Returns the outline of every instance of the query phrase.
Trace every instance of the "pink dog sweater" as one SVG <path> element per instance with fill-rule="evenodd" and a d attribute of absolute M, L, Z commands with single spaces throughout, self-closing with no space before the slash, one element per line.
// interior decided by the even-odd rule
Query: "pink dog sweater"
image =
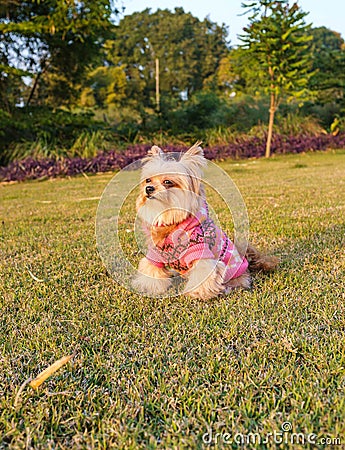
<path fill-rule="evenodd" d="M 226 282 L 243 274 L 248 269 L 248 263 L 246 259 L 240 255 L 232 242 L 224 232 L 218 227 L 215 224 L 209 216 L 207 204 L 194 216 L 189 217 L 178 225 L 159 245 L 154 245 L 152 241 L 146 256 L 149 261 L 156 266 L 161 268 L 166 267 L 173 269 L 182 274 L 188 271 L 192 266 L 194 261 L 205 259 L 213 259 L 224 262 L 226 269 L 224 280 Z"/>

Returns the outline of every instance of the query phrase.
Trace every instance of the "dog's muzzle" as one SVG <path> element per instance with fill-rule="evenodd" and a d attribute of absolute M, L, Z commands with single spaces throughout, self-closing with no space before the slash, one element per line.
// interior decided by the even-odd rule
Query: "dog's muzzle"
<path fill-rule="evenodd" d="M 146 191 L 147 197 L 150 197 L 155 190 L 154 186 L 148 185 L 150 186 L 146 186 L 145 191 Z"/>

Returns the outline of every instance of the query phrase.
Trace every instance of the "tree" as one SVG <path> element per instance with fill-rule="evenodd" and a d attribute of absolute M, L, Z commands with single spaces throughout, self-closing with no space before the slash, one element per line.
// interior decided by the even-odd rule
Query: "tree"
<path fill-rule="evenodd" d="M 329 102 L 336 102 L 341 103 L 344 101 L 345 83 L 345 43 L 340 34 L 325 27 L 312 28 L 308 33 L 313 38 L 310 44 L 310 51 L 313 57 L 313 75 L 310 79 L 309 86 L 311 90 L 315 92 L 317 102 L 323 104 Z"/>
<path fill-rule="evenodd" d="M 303 21 L 307 14 L 300 9 L 296 2 L 291 7 L 288 0 L 253 0 L 252 2 L 241 4 L 250 14 L 248 27 L 244 28 L 244 33 L 240 38 L 243 42 L 244 56 L 256 61 L 258 72 L 252 74 L 256 84 L 260 84 L 270 95 L 269 120 L 266 148 L 266 157 L 270 157 L 272 136 L 275 113 L 283 96 L 301 98 L 306 94 L 308 81 L 312 74 L 311 69 L 312 62 L 308 50 L 308 43 L 312 38 L 305 33 L 311 28 Z"/>
<path fill-rule="evenodd" d="M 36 103 L 49 103 L 55 106 L 68 103 L 75 94 L 77 87 L 84 75 L 85 69 L 98 55 L 104 41 L 108 37 L 112 26 L 111 16 L 115 11 L 113 0 L 91 0 L 81 1 L 53 0 L 43 1 L 37 0 L 20 2 L 16 0 L 5 0 L 0 7 L 0 64 L 3 87 L 9 73 L 20 78 L 25 74 L 32 78 L 31 88 L 26 99 L 26 104 L 30 104 L 36 96 Z M 9 88 L 0 89 L 0 95 Z"/>
<path fill-rule="evenodd" d="M 124 17 L 115 29 L 114 39 L 107 42 L 106 47 L 107 54 L 103 66 L 119 66 L 124 68 L 127 81 L 127 98 L 136 98 L 138 103 L 147 108 L 155 108 L 155 59 L 159 58 L 160 72 L 160 91 L 163 97 L 163 105 L 169 105 L 168 99 L 174 101 L 180 101 L 182 96 L 187 99 L 194 93 L 203 88 L 203 82 L 216 71 L 220 60 L 228 51 L 227 42 L 227 30 L 225 26 L 220 26 L 207 19 L 201 21 L 190 14 L 184 12 L 183 8 L 175 8 L 174 12 L 159 9 L 153 13 L 148 9 Z"/>
<path fill-rule="evenodd" d="M 119 103 L 126 97 L 126 76 L 122 66 L 103 66 L 102 67 L 98 67 L 89 74 L 88 79 L 88 84 L 89 86 L 82 91 L 81 102 L 81 106 L 96 106 L 100 108 L 104 108 L 113 104 L 117 105 Z"/>

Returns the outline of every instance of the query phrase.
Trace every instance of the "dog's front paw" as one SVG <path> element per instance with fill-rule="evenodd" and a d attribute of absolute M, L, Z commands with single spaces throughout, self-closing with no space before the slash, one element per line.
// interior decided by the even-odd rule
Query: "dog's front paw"
<path fill-rule="evenodd" d="M 172 285 L 170 279 L 166 278 L 154 278 L 146 276 L 142 274 L 138 274 L 133 280 L 132 285 L 138 292 L 150 295 L 157 295 L 164 294 Z"/>
<path fill-rule="evenodd" d="M 215 297 L 223 293 L 225 288 L 223 284 L 223 275 L 225 268 L 224 264 L 215 260 L 208 259 L 198 261 L 188 275 L 188 280 L 183 293 L 193 298 L 207 300 Z"/>
<path fill-rule="evenodd" d="M 248 290 L 252 288 L 252 281 L 250 273 L 248 271 L 236 278 L 234 278 L 230 280 L 226 283 L 226 287 L 225 291 L 226 295 L 235 289 L 244 289 Z"/>
<path fill-rule="evenodd" d="M 209 277 L 208 279 L 196 287 L 192 287 L 190 283 L 187 284 L 184 291 L 184 294 L 192 298 L 197 299 L 208 300 L 216 297 L 224 292 L 224 286 L 218 280 L 213 277 Z"/>
<path fill-rule="evenodd" d="M 208 300 L 216 297 L 222 293 L 222 289 L 212 291 L 207 288 L 206 289 L 202 287 L 203 288 L 195 290 L 189 291 L 185 291 L 184 294 L 194 299 L 204 300 Z"/>

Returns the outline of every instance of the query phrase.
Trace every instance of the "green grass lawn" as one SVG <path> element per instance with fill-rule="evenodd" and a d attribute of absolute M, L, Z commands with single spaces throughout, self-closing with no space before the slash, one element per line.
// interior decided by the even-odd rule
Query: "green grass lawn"
<path fill-rule="evenodd" d="M 207 448 L 201 437 L 212 429 L 212 443 L 217 447 L 237 448 L 242 434 L 259 433 L 263 442 L 254 444 L 245 443 L 244 448 L 277 448 L 278 444 L 267 434 L 281 431 L 282 423 L 289 422 L 293 430 L 284 434 L 282 448 L 325 448 L 323 438 L 340 439 L 343 444 L 332 448 L 345 448 L 345 316 L 344 312 L 345 246 L 345 150 L 332 152 L 282 156 L 266 160 L 226 161 L 219 165 L 229 173 L 240 189 L 247 205 L 251 226 L 251 241 L 261 248 L 280 257 L 282 261 L 278 272 L 268 275 L 255 275 L 253 291 L 239 292 L 207 302 L 178 297 L 151 299 L 128 292 L 109 277 L 98 256 L 95 241 L 95 217 L 99 197 L 112 176 L 108 174 L 0 186 L 1 224 L 0 408 L 0 448 L 131 448 Z M 28 385 L 22 393 L 18 406 L 14 409 L 14 399 L 20 385 L 58 359 L 76 351 L 76 357 L 34 392 Z M 302 434 L 305 443 L 291 444 L 292 432 Z"/>

